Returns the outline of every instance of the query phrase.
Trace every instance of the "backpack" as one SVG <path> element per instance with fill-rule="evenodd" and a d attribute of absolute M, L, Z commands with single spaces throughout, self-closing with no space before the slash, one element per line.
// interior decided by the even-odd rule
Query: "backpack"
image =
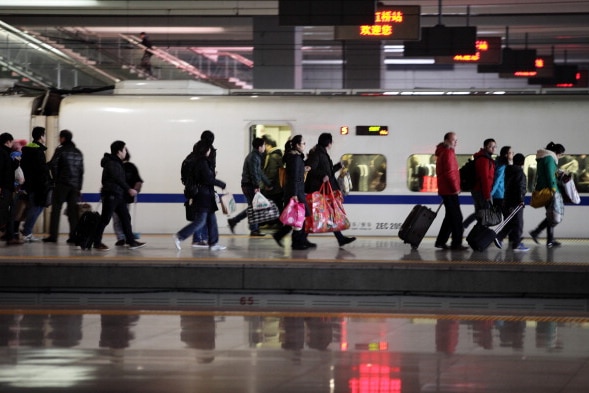
<path fill-rule="evenodd" d="M 474 159 L 470 159 L 459 169 L 460 177 L 460 187 L 462 191 L 471 191 L 473 188 L 476 181 L 476 169 L 475 164 L 476 158 Z"/>
<path fill-rule="evenodd" d="M 181 165 L 181 181 L 185 188 L 184 193 L 187 198 L 191 198 L 195 196 L 198 192 L 198 184 L 195 178 L 194 170 L 195 170 L 196 159 L 195 154 L 191 153 L 184 159 Z"/>

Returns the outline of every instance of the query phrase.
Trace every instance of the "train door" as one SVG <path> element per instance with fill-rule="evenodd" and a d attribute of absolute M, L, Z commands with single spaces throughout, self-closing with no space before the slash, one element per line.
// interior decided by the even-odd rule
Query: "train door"
<path fill-rule="evenodd" d="M 276 147 L 282 151 L 284 151 L 285 144 L 292 135 L 292 126 L 286 122 L 282 123 L 273 121 L 274 122 L 256 122 L 251 124 L 249 128 L 250 134 L 248 148 L 251 149 L 251 143 L 254 138 L 266 136 L 272 141 L 276 142 Z"/>

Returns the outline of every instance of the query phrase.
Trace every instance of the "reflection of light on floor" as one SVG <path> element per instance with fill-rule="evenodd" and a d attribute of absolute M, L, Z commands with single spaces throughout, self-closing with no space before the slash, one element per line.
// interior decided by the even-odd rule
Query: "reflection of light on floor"
<path fill-rule="evenodd" d="M 402 382 L 400 378 L 391 378 L 391 372 L 399 372 L 399 368 L 393 368 L 386 366 L 371 364 L 361 364 L 358 368 L 359 374 L 358 378 L 353 378 L 349 380 L 350 393 L 401 393 Z"/>

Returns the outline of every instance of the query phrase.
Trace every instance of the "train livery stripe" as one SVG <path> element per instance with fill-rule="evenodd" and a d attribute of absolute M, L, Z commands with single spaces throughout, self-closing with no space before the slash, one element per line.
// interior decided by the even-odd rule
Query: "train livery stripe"
<path fill-rule="evenodd" d="M 417 204 L 428 205 L 436 205 L 442 202 L 438 195 L 430 194 L 417 194 L 415 195 L 349 195 L 345 197 L 345 204 L 374 205 L 413 205 Z M 184 203 L 184 198 L 183 194 L 178 194 L 142 193 L 138 195 L 138 202 L 143 203 Z M 99 193 L 93 193 L 89 194 L 85 193 L 83 199 L 87 202 L 98 202 L 100 198 Z M 470 195 L 460 196 L 460 203 L 466 205 L 472 205 L 472 199 Z M 247 203 L 243 194 L 234 194 L 235 201 L 238 203 Z M 589 197 L 581 197 L 581 205 L 585 206 L 589 205 Z M 526 205 L 530 204 L 530 197 L 526 197 Z"/>

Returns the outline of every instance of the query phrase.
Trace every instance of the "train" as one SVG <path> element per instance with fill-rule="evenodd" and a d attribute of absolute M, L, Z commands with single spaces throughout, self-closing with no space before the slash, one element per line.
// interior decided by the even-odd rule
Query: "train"
<path fill-rule="evenodd" d="M 230 91 L 194 81 L 128 81 L 118 83 L 111 92 L 68 94 L 49 106 L 46 94 L 0 95 L 0 132 L 11 132 L 16 139 L 29 139 L 32 127 L 40 125 L 47 128 L 48 160 L 57 145 L 59 131 L 66 128 L 74 133 L 73 141 L 84 154 L 85 177 L 81 200 L 97 207 L 99 202 L 101 171 L 100 160 L 114 140 L 124 140 L 145 182 L 132 211 L 133 226 L 136 231 L 148 234 L 174 233 L 185 224 L 183 187 L 180 181 L 180 165 L 204 130 L 211 130 L 215 135 L 214 145 L 217 149 L 217 177 L 227 183 L 226 192 L 234 194 L 238 213 L 246 204 L 240 186 L 242 164 L 255 136 L 270 135 L 281 147 L 293 135 L 302 134 L 310 150 L 322 132 L 332 133 L 334 141 L 330 154 L 334 162 L 341 161 L 347 166 L 352 179 L 352 189 L 345 199 L 345 207 L 350 223 L 349 235 L 397 238 L 398 230 L 414 204 L 423 204 L 436 210 L 442 199 L 437 195 L 434 149 L 447 131 L 455 131 L 458 137 L 457 155 L 460 165 L 481 148 L 485 138 L 495 138 L 499 148 L 508 145 L 526 156 L 525 172 L 529 175 L 529 188 L 533 187 L 536 151 L 551 141 L 563 144 L 567 150 L 561 166 L 573 174 L 581 197 L 581 204 L 566 206 L 564 219 L 555 232 L 559 237 L 587 238 L 586 220 L 589 215 L 589 164 L 585 156 L 589 151 L 589 139 L 585 133 L 589 123 L 589 94 L 587 90 L 563 93 L 540 91 L 365 91 L 250 90 Z M 531 229 L 544 218 L 544 210 L 526 206 L 524 217 L 526 230 Z M 474 210 L 470 193 L 461 193 L 462 215 L 467 216 Z M 217 212 L 220 234 L 230 234 L 226 217 Z M 439 216 L 427 234 L 436 235 L 442 220 Z M 247 224 L 242 221 L 236 232 L 247 234 Z M 66 231 L 67 220 L 62 220 L 61 233 Z"/>

